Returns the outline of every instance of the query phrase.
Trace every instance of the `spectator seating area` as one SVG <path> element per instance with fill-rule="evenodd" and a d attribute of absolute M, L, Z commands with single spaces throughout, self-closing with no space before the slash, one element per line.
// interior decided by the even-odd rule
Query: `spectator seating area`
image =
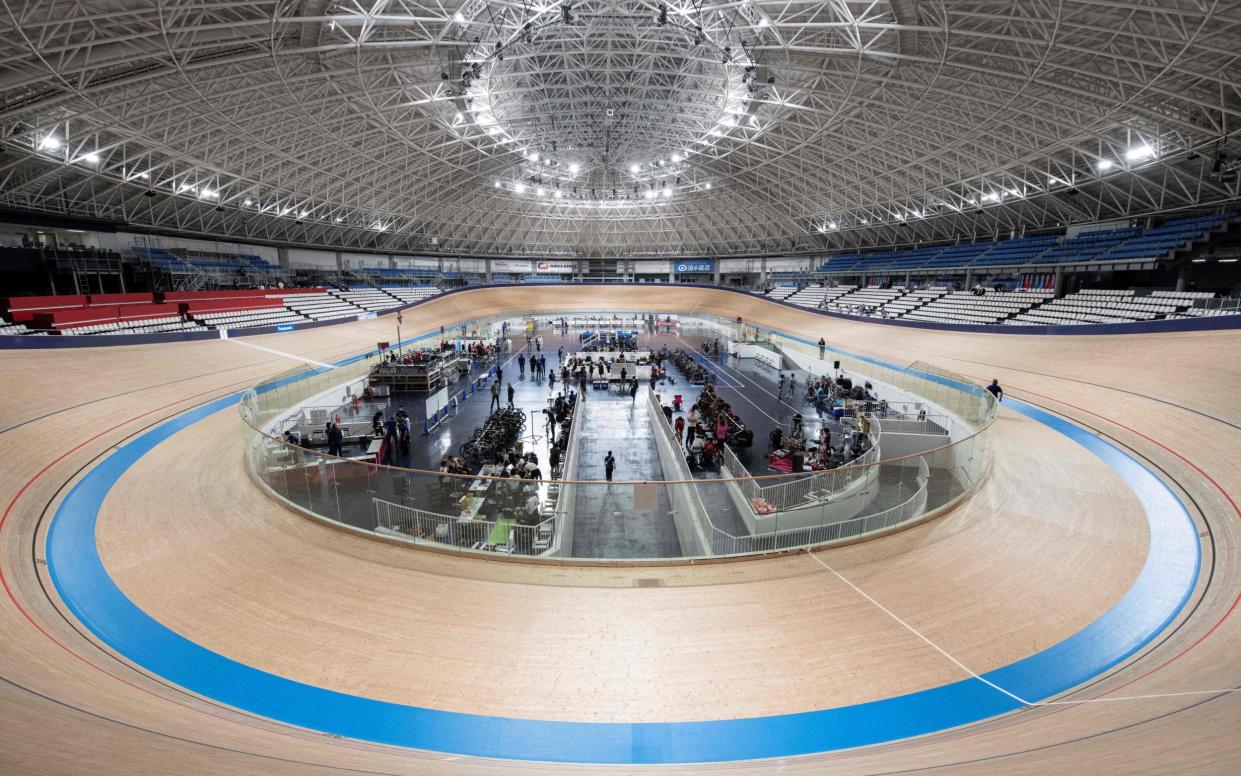
<path fill-rule="evenodd" d="M 820 308 L 828 307 L 831 303 L 841 296 L 855 290 L 857 286 L 842 286 L 826 287 L 814 285 L 810 285 L 786 297 L 785 301 L 802 306 Z"/>
<path fill-rule="evenodd" d="M 355 273 L 373 280 L 380 285 L 396 283 L 409 283 L 428 282 L 433 283 L 438 271 L 437 268 L 377 268 L 362 268 L 355 270 Z"/>
<path fill-rule="evenodd" d="M 853 311 L 864 314 L 875 311 L 905 294 L 907 290 L 903 287 L 884 288 L 874 287 L 867 287 L 853 290 L 841 295 L 830 294 L 825 300 L 824 308 L 842 312 Z M 829 289 L 830 293 L 837 289 Z M 842 309 L 848 306 L 848 310 Z"/>
<path fill-rule="evenodd" d="M 948 294 L 951 290 L 944 286 L 933 286 L 928 288 L 911 291 L 902 296 L 896 298 L 884 305 L 879 312 L 883 317 L 901 317 L 917 308 L 924 306 Z"/>
<path fill-rule="evenodd" d="M 1084 290 L 1057 300 L 1051 290 L 1023 289 L 1008 291 L 987 290 L 980 295 L 970 291 L 956 291 L 944 286 L 932 286 L 920 289 L 841 286 L 828 287 L 811 285 L 786 297 L 790 303 L 847 314 L 905 320 L 968 325 L 1055 325 L 1089 323 L 1111 323 L 1168 318 L 1200 317 L 1213 314 L 1238 314 L 1237 306 L 1220 310 L 1193 306 L 1216 296 L 1208 292 L 1155 291 L 1148 294 L 1129 290 Z"/>
<path fill-rule="evenodd" d="M 987 325 L 1000 323 L 1052 298 L 1053 292 L 1049 290 L 1024 290 L 1009 292 L 990 292 L 980 296 L 970 292 L 951 292 L 931 300 L 924 305 L 908 312 L 901 318 L 910 320 L 975 325 Z"/>
<path fill-rule="evenodd" d="M 1128 226 L 1114 229 L 1086 231 L 1072 236 L 1046 235 L 946 246 L 925 246 L 904 250 L 889 250 L 866 253 L 844 253 L 830 257 L 819 268 L 819 273 L 846 274 L 901 273 L 916 270 L 979 267 L 1013 267 L 1070 263 L 1149 260 L 1167 258 L 1174 253 L 1225 229 L 1239 217 L 1237 213 L 1227 212 L 1173 219 L 1151 227 Z"/>
<path fill-rule="evenodd" d="M 766 296 L 773 299 L 780 300 L 784 300 L 798 292 L 798 286 L 794 285 L 778 285 L 767 292 Z"/>
<path fill-rule="evenodd" d="M 105 323 L 62 327 L 59 334 L 69 336 L 116 333 L 121 334 L 135 334 L 192 330 L 200 330 L 201 326 L 193 320 L 184 319 L 177 315 L 169 315 L 161 317 L 122 321 L 118 320 Z"/>
<path fill-rule="evenodd" d="M 364 311 L 350 302 L 326 291 L 316 293 L 300 293 L 285 297 L 285 307 L 311 320 L 318 321 L 355 318 Z"/>
<path fill-rule="evenodd" d="M 383 290 L 387 293 L 396 298 L 402 304 L 409 304 L 420 301 L 440 293 L 439 289 L 433 286 L 397 287 L 384 286 Z"/>
<path fill-rule="evenodd" d="M 227 286 L 239 281 L 249 284 L 261 281 L 269 282 L 290 277 L 289 271 L 256 255 L 240 255 L 193 252 L 182 249 L 171 250 L 138 246 L 134 246 L 131 251 L 133 257 L 156 271 L 174 277 L 204 275 L 203 281 L 214 285 Z"/>
<path fill-rule="evenodd" d="M 377 289 L 330 291 L 320 288 L 237 290 L 29 297 L 14 297 L 0 301 L 7 318 L 0 319 L 0 334 L 17 335 L 48 334 L 75 335 L 108 334 L 127 334 L 273 326 L 350 318 L 406 305 L 439 293 L 433 286 L 400 290 L 400 295 Z"/>
<path fill-rule="evenodd" d="M 347 291 L 333 291 L 332 294 L 338 298 L 366 311 L 378 311 L 394 307 L 400 306 L 401 302 L 392 295 L 382 290 L 375 288 L 364 288 L 360 289 L 351 289 Z"/>
<path fill-rule="evenodd" d="M 195 315 L 194 320 L 209 328 L 217 329 L 224 328 L 248 328 L 300 323 L 305 323 L 307 318 L 283 306 L 275 309 L 206 313 Z"/>
<path fill-rule="evenodd" d="M 10 322 L 4 318 L 0 316 L 0 335 L 21 335 L 37 333 L 46 333 L 44 332 L 35 332 L 29 329 L 23 324 Z"/>
<path fill-rule="evenodd" d="M 1051 300 L 1037 308 L 1016 316 L 1005 323 L 1012 325 L 1070 325 L 1088 323 L 1118 323 L 1174 317 L 1187 317 L 1181 314 L 1192 306 L 1195 300 L 1213 298 L 1213 294 L 1201 292 L 1179 292 L 1157 291 L 1145 296 L 1136 296 L 1132 290 L 1091 289 L 1077 292 L 1059 299 Z"/>

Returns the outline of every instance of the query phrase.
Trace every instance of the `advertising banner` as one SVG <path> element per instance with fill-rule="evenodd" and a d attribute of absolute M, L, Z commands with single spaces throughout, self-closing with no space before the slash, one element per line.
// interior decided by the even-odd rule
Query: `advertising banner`
<path fill-rule="evenodd" d="M 715 268 L 715 260 L 682 260 L 675 262 L 675 273 L 713 273 Z"/>
<path fill-rule="evenodd" d="M 575 270 L 575 266 L 573 262 L 565 261 L 540 261 L 536 263 L 535 268 L 537 273 L 552 274 L 572 274 Z"/>

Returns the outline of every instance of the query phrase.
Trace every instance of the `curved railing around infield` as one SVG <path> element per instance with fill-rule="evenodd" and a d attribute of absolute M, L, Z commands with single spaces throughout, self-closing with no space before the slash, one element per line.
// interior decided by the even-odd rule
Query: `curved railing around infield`
<path fill-rule="evenodd" d="M 541 480 L 521 480 L 487 473 L 456 475 L 377 464 L 359 445 L 336 457 L 316 446 L 288 444 L 280 435 L 291 426 L 324 421 L 320 408 L 338 408 L 344 424 L 369 425 L 369 417 L 349 416 L 353 397 L 361 392 L 377 356 L 372 352 L 329 366 L 305 365 L 268 380 L 242 395 L 240 413 L 253 432 L 247 452 L 251 474 L 271 495 L 306 513 L 356 531 L 437 549 L 513 558 L 596 561 L 680 560 L 756 554 L 855 540 L 913 524 L 956 503 L 983 480 L 990 460 L 989 433 L 998 407 L 989 393 L 962 377 L 919 362 L 903 367 L 828 347 L 821 356 L 816 344 L 791 334 L 701 315 L 679 317 L 684 330 L 700 325 L 726 339 L 760 344 L 814 374 L 842 372 L 871 384 L 878 395 L 887 398 L 884 412 L 871 403 L 871 444 L 861 457 L 835 469 L 793 474 L 749 475 L 738 451 L 722 450 L 719 472 L 678 474 L 674 465 L 664 465 L 664 480 L 604 482 L 577 478 L 581 423 L 571 424 L 563 466 L 552 472 L 545 461 Z M 643 529 L 672 536 L 656 550 L 641 547 L 600 558 L 575 551 L 584 532 L 604 530 L 624 534 L 638 515 L 644 516 Z M 492 371 L 484 370 L 452 386 L 449 402 L 484 401 Z M 666 463 L 670 449 L 686 453 L 661 412 L 651 409 Z M 457 326 L 446 335 L 485 336 L 495 319 Z M 416 420 L 412 444 L 425 444 L 436 437 L 424 437 Z M 858 434 L 857 423 L 846 417 L 839 429 Z M 439 331 L 415 339 L 440 340 Z"/>

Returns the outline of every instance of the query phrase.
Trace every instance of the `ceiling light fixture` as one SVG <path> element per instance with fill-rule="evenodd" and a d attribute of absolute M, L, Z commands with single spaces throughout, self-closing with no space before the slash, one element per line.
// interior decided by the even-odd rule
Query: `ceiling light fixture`
<path fill-rule="evenodd" d="M 1151 158 L 1155 155 L 1154 149 L 1145 142 L 1126 151 L 1125 156 L 1126 160 L 1132 162 L 1142 161 Z"/>
<path fill-rule="evenodd" d="M 1114 162 L 1109 159 L 1100 159 L 1096 165 L 1097 170 L 1101 171 L 1106 171 L 1110 169 L 1114 166 Z"/>
<path fill-rule="evenodd" d="M 38 147 L 42 150 L 58 150 L 61 146 L 61 140 L 52 134 L 47 134 L 40 142 Z"/>

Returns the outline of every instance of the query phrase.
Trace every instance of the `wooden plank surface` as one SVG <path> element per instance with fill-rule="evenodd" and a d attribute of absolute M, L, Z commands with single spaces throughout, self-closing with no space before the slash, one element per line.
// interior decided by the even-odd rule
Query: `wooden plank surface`
<path fill-rule="evenodd" d="M 105 506 L 98 537 L 107 567 L 127 594 L 162 621 L 227 655 L 323 686 L 441 708 L 537 718 L 611 720 L 724 718 L 839 705 L 949 681 L 960 671 L 804 556 L 711 566 L 658 569 L 544 569 L 431 555 L 342 535 L 282 511 L 257 493 L 241 470 L 241 422 L 226 412 L 175 436 L 124 477 Z M 1196 506 L 1209 547 L 1193 613 L 1163 641 L 1083 694 L 1088 698 L 1133 681 L 1114 695 L 1160 697 L 1034 709 L 960 730 L 882 746 L 778 762 L 674 769 L 874 772 L 951 765 L 960 772 L 1045 772 L 1093 766 L 1106 772 L 1231 772 L 1241 763 L 1241 699 L 1231 695 L 1166 695 L 1241 685 L 1241 634 L 1230 609 L 1240 588 L 1238 516 L 1227 496 L 1239 491 L 1241 339 L 1234 333 L 1083 337 L 1020 337 L 909 330 L 838 320 L 709 289 L 679 289 L 675 297 L 632 288 L 515 287 L 455 294 L 405 313 L 404 334 L 488 314 L 534 310 L 707 311 L 762 323 L 902 363 L 923 360 L 980 379 L 999 377 L 1008 392 L 1090 425 L 1151 460 Z M 584 771 L 579 767 L 484 762 L 343 741 L 253 718 L 171 688 L 109 655 L 65 613 L 39 563 L 47 510 L 82 468 L 148 424 L 297 365 L 285 358 L 226 341 L 0 354 L 9 400 L 0 406 L 0 493 L 8 511 L 0 542 L 7 596 L 0 600 L 0 773 L 78 773 L 83 760 L 99 773 L 396 772 Z M 1053 643 L 1098 615 L 1131 582 L 1145 552 L 1144 520 L 1116 476 L 1045 429 L 1006 411 L 996 427 L 996 472 L 975 498 L 945 518 L 883 540 L 824 553 L 829 563 L 974 670 L 986 670 Z M 391 317 L 309 331 L 249 338 L 254 344 L 327 362 L 394 337 Z M 472 645 L 501 645 L 537 668 L 503 673 L 461 658 L 458 671 L 418 647 L 442 641 L 465 654 Z M 444 603 L 452 599 L 472 613 L 464 625 Z M 510 611 L 487 605 L 498 597 L 516 602 Z M 638 579 L 658 578 L 660 587 L 637 587 Z"/>

